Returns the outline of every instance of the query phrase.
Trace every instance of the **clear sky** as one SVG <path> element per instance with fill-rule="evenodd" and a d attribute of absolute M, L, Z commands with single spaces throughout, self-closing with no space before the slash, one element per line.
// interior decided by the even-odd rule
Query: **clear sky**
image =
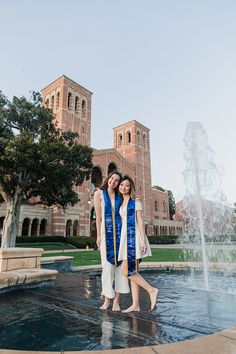
<path fill-rule="evenodd" d="M 113 135 L 112 128 L 134 118 L 151 129 L 152 184 L 171 189 L 177 202 L 184 196 L 183 172 L 185 168 L 185 162 L 183 158 L 184 145 L 183 140 L 187 123 L 191 121 L 200 121 L 207 132 L 210 146 L 216 153 L 216 163 L 223 167 L 223 190 L 229 202 L 236 202 L 236 161 L 236 0 L 80 0 L 42 0 L 38 1 L 26 0 L 0 0 L 0 89 L 10 98 L 14 95 L 29 95 L 30 90 L 39 90 L 63 74 L 74 80 L 93 92 L 92 127 L 92 147 L 97 148 L 107 148 L 113 146 Z"/>

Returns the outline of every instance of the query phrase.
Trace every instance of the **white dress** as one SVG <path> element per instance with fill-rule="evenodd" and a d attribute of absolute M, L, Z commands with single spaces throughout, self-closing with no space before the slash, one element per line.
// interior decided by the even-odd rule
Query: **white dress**
<path fill-rule="evenodd" d="M 101 218 L 101 244 L 100 251 L 102 267 L 102 295 L 103 295 L 109 298 L 114 298 L 115 292 L 122 293 L 129 293 L 130 289 L 129 288 L 128 279 L 122 274 L 121 270 L 121 266 L 117 267 L 109 262 L 108 263 L 106 254 L 105 221 L 105 206 L 104 201 L 103 190 L 99 190 L 100 194 Z M 114 200 L 110 200 L 113 207 L 114 205 Z"/>
<path fill-rule="evenodd" d="M 127 258 L 127 205 L 125 206 L 120 208 L 120 213 L 122 220 L 122 225 L 121 236 L 119 252 L 118 260 L 126 260 Z M 147 237 L 145 234 L 145 239 L 146 249 L 147 247 L 145 254 L 142 253 L 142 240 L 140 232 L 135 215 L 135 222 L 136 254 L 136 259 L 140 259 L 144 257 L 150 256 L 152 255 L 150 245 Z M 142 210 L 142 204 L 140 200 L 139 199 L 135 199 L 135 211 Z"/>

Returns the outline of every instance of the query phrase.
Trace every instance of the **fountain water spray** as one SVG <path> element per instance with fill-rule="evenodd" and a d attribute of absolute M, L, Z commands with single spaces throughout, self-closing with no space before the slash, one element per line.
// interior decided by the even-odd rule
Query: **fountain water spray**
<path fill-rule="evenodd" d="M 192 252 L 192 256 L 197 250 L 198 254 L 197 257 L 202 259 L 203 265 L 204 281 L 205 289 L 209 290 L 208 262 L 213 259 L 218 261 L 215 251 L 214 242 L 216 238 L 224 236 L 224 243 L 227 244 L 231 241 L 230 235 L 232 230 L 229 220 L 230 210 L 222 204 L 221 179 L 221 173 L 215 162 L 215 153 L 208 145 L 208 141 L 206 132 L 200 122 L 189 122 L 187 126 L 184 139 L 185 147 L 184 156 L 186 160 L 186 167 L 184 173 L 184 180 L 186 188 L 186 196 L 184 199 L 183 208 L 185 216 L 185 220 L 187 220 L 187 229 L 184 237 L 193 244 L 193 248 L 188 255 Z M 229 251 L 225 249 L 220 258 L 223 254 L 222 262 L 226 261 L 230 263 Z M 213 243 L 206 248 L 205 235 Z M 201 250 L 201 256 L 199 253 L 199 247 Z"/>

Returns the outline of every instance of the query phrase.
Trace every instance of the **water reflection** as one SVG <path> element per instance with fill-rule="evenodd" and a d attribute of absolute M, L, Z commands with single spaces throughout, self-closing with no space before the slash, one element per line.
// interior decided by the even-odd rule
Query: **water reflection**
<path fill-rule="evenodd" d="M 114 348 L 114 345 L 121 345 L 121 342 L 123 348 L 134 346 L 140 346 L 140 343 L 147 343 L 157 337 L 159 329 L 155 318 L 147 313 L 145 315 L 141 313 L 117 314 L 114 319 L 113 315 L 108 312 L 104 312 L 102 320 L 101 327 L 102 332 L 100 344 L 101 344 L 102 348 L 107 349 Z"/>

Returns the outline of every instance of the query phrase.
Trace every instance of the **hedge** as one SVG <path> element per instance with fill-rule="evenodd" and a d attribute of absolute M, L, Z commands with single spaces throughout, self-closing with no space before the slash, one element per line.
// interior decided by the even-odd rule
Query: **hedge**
<path fill-rule="evenodd" d="M 18 236 L 16 239 L 16 243 L 31 243 L 48 242 L 52 243 L 53 242 L 66 242 L 66 238 L 63 236 Z"/>
<path fill-rule="evenodd" d="M 55 236 L 18 236 L 16 239 L 16 244 L 25 243 L 47 243 L 60 242 L 70 244 L 75 247 L 78 248 L 86 248 L 86 246 L 89 246 L 89 248 L 96 248 L 96 240 L 94 237 L 82 236 L 78 237 L 74 236 L 73 237 Z M 1 242 L 1 238 L 0 236 L 0 240 Z"/>
<path fill-rule="evenodd" d="M 158 236 L 148 236 L 149 243 L 152 244 L 174 244 L 178 242 L 178 236 L 162 235 Z"/>
<path fill-rule="evenodd" d="M 94 237 L 82 236 L 78 237 L 74 236 L 75 237 L 67 237 L 65 242 L 76 247 L 77 248 L 86 248 L 86 246 L 89 246 L 89 248 L 96 248 L 96 239 Z"/>

